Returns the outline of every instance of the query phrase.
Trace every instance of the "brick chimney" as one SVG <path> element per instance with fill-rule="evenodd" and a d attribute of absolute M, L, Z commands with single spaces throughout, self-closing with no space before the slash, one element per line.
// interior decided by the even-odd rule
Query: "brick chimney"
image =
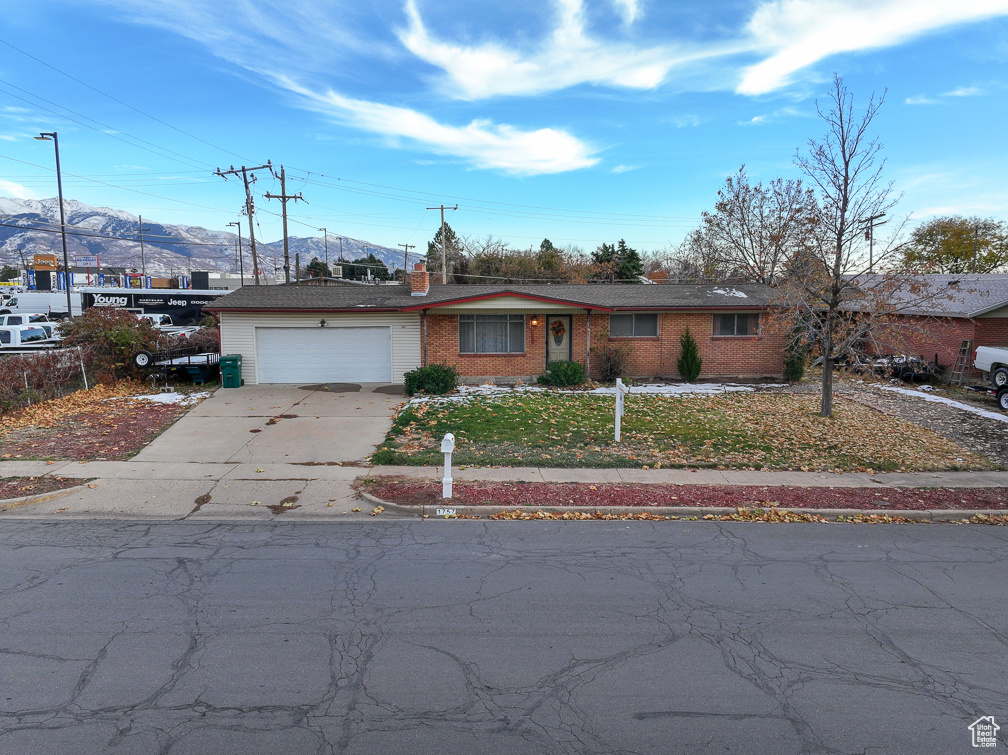
<path fill-rule="evenodd" d="M 426 296 L 429 289 L 429 274 L 426 269 L 425 262 L 417 262 L 414 266 L 414 270 L 410 276 L 411 292 L 411 296 Z"/>

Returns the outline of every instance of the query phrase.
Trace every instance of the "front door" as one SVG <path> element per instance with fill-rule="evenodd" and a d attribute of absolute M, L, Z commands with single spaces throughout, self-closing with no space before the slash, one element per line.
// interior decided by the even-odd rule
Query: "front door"
<path fill-rule="evenodd" d="M 546 321 L 546 339 L 547 343 L 546 356 L 547 364 L 556 361 L 570 361 L 572 352 L 571 347 L 571 316 L 547 316 Z"/>

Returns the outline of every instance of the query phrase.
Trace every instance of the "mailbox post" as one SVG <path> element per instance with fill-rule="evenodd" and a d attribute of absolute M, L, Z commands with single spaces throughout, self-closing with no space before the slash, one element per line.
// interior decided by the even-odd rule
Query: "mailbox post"
<path fill-rule="evenodd" d="M 621 379 L 617 378 L 616 383 L 616 396 L 615 419 L 615 441 L 620 443 L 621 437 L 621 420 L 624 409 L 624 395 L 630 392 L 630 387 L 624 385 Z"/>
<path fill-rule="evenodd" d="M 441 443 L 441 451 L 445 454 L 443 484 L 443 498 L 448 499 L 452 497 L 451 457 L 455 447 L 455 439 L 453 433 L 447 433 Z"/>

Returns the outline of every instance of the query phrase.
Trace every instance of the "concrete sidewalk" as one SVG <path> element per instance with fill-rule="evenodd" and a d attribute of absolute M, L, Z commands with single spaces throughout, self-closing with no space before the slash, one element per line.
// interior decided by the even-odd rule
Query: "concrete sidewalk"
<path fill-rule="evenodd" d="M 392 475 L 441 479 L 442 468 L 422 467 L 367 467 L 356 464 L 267 463 L 136 461 L 112 462 L 70 462 L 16 461 L 0 463 L 0 477 L 51 475 L 92 479 L 91 485 L 15 503 L 0 503 L 0 517 L 37 518 L 112 518 L 218 520 L 264 520 L 282 514 L 285 520 L 351 519 L 368 516 L 372 507 L 357 498 L 351 483 L 359 476 Z M 815 472 L 756 472 L 725 470 L 640 469 L 454 468 L 454 481 L 521 481 L 547 483 L 648 483 L 652 484 L 823 487 L 942 487 L 959 488 L 1008 487 L 1008 472 L 959 472 L 867 474 L 859 473 L 832 474 Z"/>

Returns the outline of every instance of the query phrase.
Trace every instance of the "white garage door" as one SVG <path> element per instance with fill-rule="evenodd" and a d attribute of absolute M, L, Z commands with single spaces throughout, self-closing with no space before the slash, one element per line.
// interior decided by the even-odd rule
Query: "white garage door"
<path fill-rule="evenodd" d="M 391 382 L 391 327 L 328 327 L 308 328 L 257 328 L 255 334 L 259 383 L 386 382 Z"/>

